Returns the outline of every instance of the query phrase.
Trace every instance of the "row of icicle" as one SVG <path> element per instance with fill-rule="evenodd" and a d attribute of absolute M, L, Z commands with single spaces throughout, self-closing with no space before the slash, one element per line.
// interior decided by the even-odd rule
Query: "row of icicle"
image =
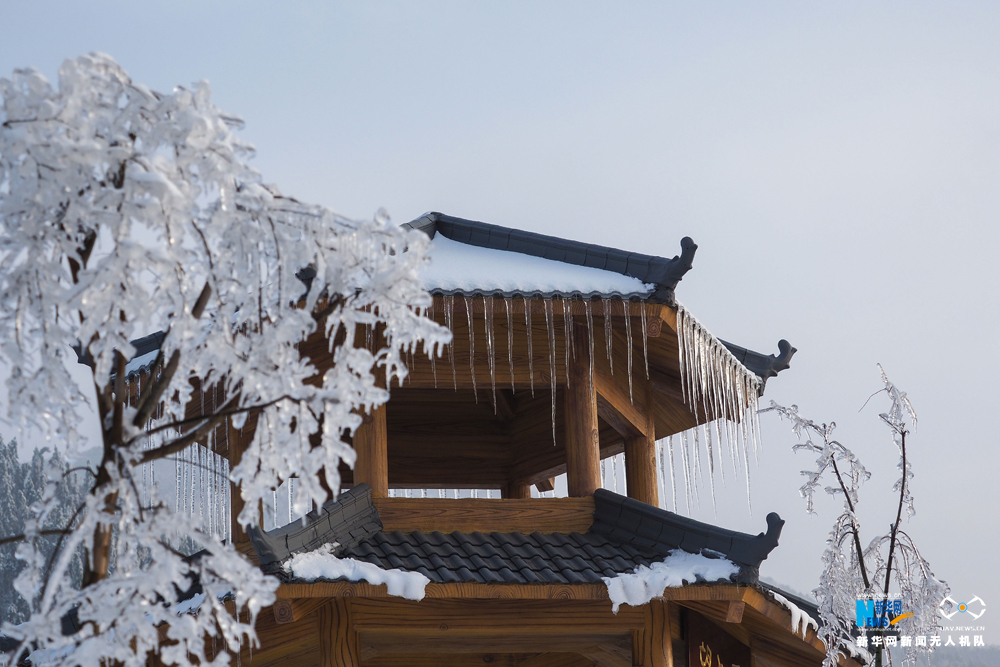
<path fill-rule="evenodd" d="M 483 308 L 482 329 L 485 335 L 493 410 L 497 410 L 496 394 L 498 378 L 494 304 L 495 297 L 485 295 L 473 296 L 443 296 L 444 325 L 455 334 L 455 299 L 463 300 L 469 339 L 469 368 L 474 394 L 478 402 L 478 389 L 476 385 L 475 348 L 477 324 L 472 301 L 480 298 Z M 563 330 L 565 382 L 570 384 L 569 371 L 571 359 L 575 359 L 575 328 L 573 324 L 573 298 L 552 297 L 542 300 L 547 338 L 548 383 L 550 392 L 553 445 L 556 441 L 556 388 L 558 383 L 556 365 L 556 329 L 559 325 L 557 318 L 561 317 Z M 638 315 L 641 319 L 644 376 L 649 379 L 647 321 L 646 305 L 618 298 L 602 298 L 604 314 L 611 311 L 612 303 L 619 304 L 624 318 L 628 366 L 627 370 L 630 400 L 633 396 L 633 350 L 632 317 Z M 535 385 L 531 297 L 517 297 L 522 301 L 525 321 L 530 394 L 535 396 Z M 511 390 L 516 392 L 513 352 L 514 297 L 496 297 L 503 300 L 506 320 L 508 363 Z M 595 343 L 592 300 L 584 299 L 590 362 L 589 375 L 592 384 L 594 376 Z M 611 317 L 604 317 L 605 346 L 610 370 L 614 374 L 613 353 L 613 322 Z M 457 390 L 457 362 L 453 343 L 446 346 L 453 387 Z M 436 358 L 441 351 L 436 350 L 429 354 L 435 389 L 438 385 Z M 428 311 L 428 315 L 433 318 L 433 311 Z M 500 378 L 501 385 L 506 381 Z M 412 349 L 410 355 L 412 367 Z"/>
<path fill-rule="evenodd" d="M 674 510 L 678 508 L 674 458 L 677 451 L 685 489 L 685 502 L 689 509 L 697 499 L 696 479 L 707 472 L 714 502 L 716 468 L 725 479 L 723 451 L 727 449 L 734 475 L 742 473 L 746 481 L 748 502 L 751 451 L 755 460 L 759 454 L 758 398 L 762 388 L 761 379 L 747 368 L 682 306 L 677 304 L 677 325 L 682 397 L 689 409 L 704 424 L 661 440 L 658 444 L 661 498 L 665 497 L 668 466 Z M 460 298 L 469 337 L 469 370 L 475 396 L 478 401 L 475 364 L 476 333 L 480 328 L 485 336 L 493 407 L 496 413 L 496 384 L 506 382 L 499 375 L 496 362 L 497 348 L 494 320 L 494 299 L 503 299 L 507 334 L 506 343 L 511 390 L 515 391 L 513 349 L 514 298 L 523 302 L 531 395 L 535 391 L 531 298 L 454 295 L 442 297 L 444 325 L 455 333 L 455 301 Z M 556 297 L 543 299 L 553 442 L 556 438 L 556 352 L 555 333 L 561 315 L 564 340 L 566 383 L 570 382 L 568 369 L 574 354 L 573 299 Z M 603 313 L 612 312 L 612 303 L 621 309 L 624 322 L 630 400 L 633 394 L 633 317 L 640 316 L 644 376 L 649 379 L 647 314 L 646 305 L 619 298 L 602 298 Z M 447 355 L 453 387 L 457 390 L 458 361 L 453 343 L 429 355 L 435 388 L 438 384 L 436 357 Z M 583 298 L 590 360 L 590 379 L 593 383 L 595 353 L 595 330 L 592 300 Z M 603 317 L 604 350 L 613 375 L 613 317 Z M 473 306 L 475 300 L 482 300 L 482 325 L 478 324 Z M 408 351 L 411 368 L 413 350 Z"/>
<path fill-rule="evenodd" d="M 191 517 L 205 531 L 223 541 L 231 540 L 231 490 L 229 480 L 229 460 L 215 451 L 218 445 L 228 451 L 228 429 L 222 428 L 223 441 L 216 444 L 215 429 L 210 433 L 205 446 L 194 444 L 186 448 L 173 457 L 174 469 L 174 512 Z M 156 475 L 164 473 L 163 465 L 159 460 L 140 464 L 137 479 L 141 504 L 147 507 L 153 502 L 154 493 L 162 502 L 161 487 Z M 133 396 L 141 395 L 143 381 L 149 381 L 148 372 L 134 374 L 128 377 L 126 395 L 130 403 Z M 168 432 L 150 433 L 141 444 L 144 450 L 154 449 L 163 444 L 166 438 L 177 436 Z M 156 426 L 162 411 L 159 406 L 146 426 L 147 431 Z M 202 395 L 202 410 L 205 415 L 204 395 Z"/>

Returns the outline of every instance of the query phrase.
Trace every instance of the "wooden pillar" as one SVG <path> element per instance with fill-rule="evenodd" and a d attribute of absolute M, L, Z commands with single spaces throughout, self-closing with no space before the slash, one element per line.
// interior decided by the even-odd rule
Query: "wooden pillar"
<path fill-rule="evenodd" d="M 671 620 L 667 602 L 660 600 L 653 600 L 647 605 L 645 625 L 642 631 L 633 634 L 633 665 L 641 665 L 645 667 L 673 667 Z"/>
<path fill-rule="evenodd" d="M 372 498 L 388 498 L 388 476 L 386 406 L 383 404 L 370 413 L 362 412 L 363 423 L 353 434 L 353 445 L 357 456 L 353 471 L 354 484 L 364 482 L 372 488 Z M 381 325 L 372 334 L 372 354 L 387 344 Z M 373 370 L 376 386 L 386 388 L 386 375 L 384 367 L 377 367 Z M 355 338 L 355 344 L 359 346 L 367 344 L 363 326 L 359 325 Z"/>
<path fill-rule="evenodd" d="M 531 498 L 530 485 L 524 483 L 510 482 L 502 490 L 502 499 L 527 499 Z"/>
<path fill-rule="evenodd" d="M 354 432 L 353 443 L 357 457 L 354 467 L 354 483 L 363 482 L 371 486 L 373 498 L 383 498 L 388 496 L 387 430 L 386 419 L 386 408 L 384 404 L 372 412 L 363 414 L 363 424 Z"/>
<path fill-rule="evenodd" d="M 598 417 L 595 387 L 591 381 L 588 335 L 585 329 L 577 327 L 575 334 L 574 357 L 570 361 L 564 406 L 566 442 L 568 495 L 572 497 L 590 496 L 601 486 Z"/>
<path fill-rule="evenodd" d="M 349 599 L 343 598 L 332 598 L 329 603 L 319 609 L 319 623 L 320 663 L 321 667 L 360 667 L 361 663 L 360 659 L 358 637 L 352 626 Z"/>
<path fill-rule="evenodd" d="M 658 496 L 655 436 L 655 422 L 653 416 L 653 401 L 655 397 L 651 388 L 651 383 L 646 382 L 645 434 L 626 438 L 624 451 L 625 459 L 627 495 L 630 497 L 655 507 L 659 507 Z"/>

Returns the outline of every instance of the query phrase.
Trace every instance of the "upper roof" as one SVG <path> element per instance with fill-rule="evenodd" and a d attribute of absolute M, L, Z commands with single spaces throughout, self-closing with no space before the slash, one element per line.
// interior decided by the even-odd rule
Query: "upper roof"
<path fill-rule="evenodd" d="M 701 523 L 600 488 L 595 493 L 594 525 L 585 533 L 498 533 L 384 532 L 368 486 L 362 483 L 307 516 L 304 524 L 297 522 L 267 533 L 251 528 L 249 534 L 264 569 L 288 580 L 292 578 L 280 565 L 294 554 L 310 552 L 326 544 L 336 544 L 332 554 L 370 563 L 386 570 L 395 569 L 422 574 L 435 583 L 472 583 L 571 584 L 594 583 L 665 559 L 675 549 L 716 558 L 726 558 L 740 567 L 735 581 L 745 584 L 756 584 L 760 564 L 776 546 L 783 522 L 774 512 L 767 517 L 768 532 L 753 536 Z"/>
<path fill-rule="evenodd" d="M 438 243 L 443 249 L 437 268 L 433 264 L 425 280 L 425 287 L 433 292 L 449 293 L 470 291 L 530 296 L 549 295 L 619 296 L 652 300 L 673 305 L 673 290 L 690 267 L 697 247 L 687 236 L 681 240 L 681 254 L 670 259 L 569 240 L 431 212 L 402 226 L 422 231 L 433 240 L 440 238 L 483 251 L 470 251 L 468 261 L 463 263 L 450 242 Z M 550 261 L 588 270 L 583 272 L 562 267 L 562 280 L 554 273 Z M 544 262 L 532 262 L 524 257 L 540 258 Z M 436 248 L 432 247 L 430 256 L 435 257 Z"/>

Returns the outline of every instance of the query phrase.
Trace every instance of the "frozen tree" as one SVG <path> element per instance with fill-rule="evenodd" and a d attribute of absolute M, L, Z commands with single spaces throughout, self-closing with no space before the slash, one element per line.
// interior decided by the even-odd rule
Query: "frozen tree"
<path fill-rule="evenodd" d="M 869 651 L 875 654 L 875 665 L 883 665 L 882 628 L 890 620 L 885 602 L 892 597 L 901 597 L 912 616 L 898 619 L 892 627 L 904 635 L 934 634 L 938 627 L 938 605 L 948 592 L 947 585 L 934 577 L 928 562 L 922 557 L 912 539 L 902 528 L 904 509 L 908 518 L 915 514 L 910 484 L 913 474 L 907 450 L 908 424 L 916 426 L 916 416 L 908 397 L 894 385 L 879 365 L 883 389 L 891 401 L 889 410 L 879 416 L 890 430 L 893 442 L 899 453 L 899 477 L 892 490 L 898 495 L 897 511 L 887 534 L 877 536 L 863 548 L 861 524 L 857 512 L 860 487 L 871 475 L 851 450 L 833 438 L 834 422 L 818 424 L 799 415 L 797 406 L 783 407 L 773 402 L 765 411 L 773 411 L 790 422 L 797 437 L 804 441 L 792 448 L 817 455 L 815 469 L 801 472 L 807 478 L 800 490 L 810 514 L 814 514 L 815 493 L 825 484 L 824 492 L 843 499 L 843 508 L 829 535 L 823 558 L 824 567 L 818 587 L 813 591 L 817 598 L 821 622 L 818 634 L 828 649 L 823 667 L 836 667 L 839 653 L 851 654 L 856 643 L 851 633 L 856 617 L 856 604 L 859 599 L 878 600 L 882 609 Z M 906 650 L 906 660 L 915 661 L 918 648 L 912 646 Z"/>
<path fill-rule="evenodd" d="M 63 472 L 52 466 L 20 534 L 10 537 L 24 566 L 14 585 L 31 609 L 22 625 L 4 624 L 0 632 L 23 643 L 10 661 L 30 650 L 33 665 L 144 665 L 149 653 L 159 653 L 165 664 L 225 664 L 229 655 L 206 656 L 206 636 L 236 652 L 241 641 L 255 641 L 253 625 L 258 609 L 273 602 L 276 583 L 234 550 L 176 513 L 154 491 L 149 499 L 139 493 L 135 472 L 143 463 L 176 456 L 229 421 L 238 429 L 249 411 L 259 411 L 256 437 L 229 478 L 239 485 L 245 508 L 237 519 L 246 527 L 258 521 L 256 509 L 285 479 L 296 478 L 296 512 L 327 500 L 327 489 L 339 489 L 338 462 L 353 463 L 354 451 L 341 438 L 361 423 L 358 412 L 388 400 L 372 371 L 381 366 L 389 380 L 406 374 L 399 352 L 420 342 L 435 350 L 449 335 L 423 315 L 430 302 L 415 276 L 426 259 L 427 238 L 389 225 L 384 214 L 360 223 L 282 195 L 247 164 L 253 148 L 235 136 L 241 121 L 214 108 L 207 83 L 159 94 L 135 82 L 107 55 L 94 54 L 63 63 L 55 87 L 34 69 L 18 70 L 0 83 L 0 356 L 9 369 L 9 417 L 21 427 L 41 431 L 56 449 L 71 452 L 83 441 L 76 427 L 89 404 L 96 403 L 102 429 L 102 456 L 92 487 L 67 524 L 51 529 Z M 126 364 L 135 351 L 128 341 L 155 331 L 165 331 L 152 379 L 136 391 L 126 385 Z M 298 347 L 313 332 L 325 335 L 332 366 L 321 375 Z M 216 410 L 185 419 L 185 410 L 198 387 L 227 396 Z M 198 613 L 177 614 L 177 597 L 197 578 L 205 596 Z M 354 343 L 355 331 L 377 326 L 385 346 L 375 351 Z M 71 580 L 72 557 L 81 547 L 87 552 L 81 586 Z M 87 382 L 77 383 L 69 369 L 78 356 L 91 366 Z M 202 553 L 187 560 L 173 545 L 186 536 Z M 54 556 L 46 558 L 42 539 L 56 534 L 61 542 Z M 61 620 L 75 618 L 77 631 L 64 634 Z M 150 431 L 158 432 L 154 447 L 148 447 Z"/>

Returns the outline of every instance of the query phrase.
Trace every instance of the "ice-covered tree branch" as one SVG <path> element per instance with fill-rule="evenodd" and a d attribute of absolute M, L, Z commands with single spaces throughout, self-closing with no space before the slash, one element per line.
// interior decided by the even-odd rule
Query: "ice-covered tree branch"
<path fill-rule="evenodd" d="M 102 455 L 89 496 L 50 559 L 40 548 L 63 473 L 50 475 L 43 498 L 33 506 L 16 553 L 25 566 L 14 587 L 32 607 L 27 622 L 0 630 L 32 651 L 32 664 L 145 664 L 148 653 L 157 651 L 165 664 L 204 664 L 226 656 L 206 656 L 206 637 L 218 637 L 231 652 L 253 637 L 256 611 L 272 601 L 276 584 L 231 547 L 171 509 L 154 490 L 145 498 L 136 482 L 137 470 L 147 462 L 211 442 L 215 429 L 238 431 L 249 414 L 255 415 L 255 436 L 230 474 L 244 503 L 239 520 L 245 527 L 258 521 L 256 509 L 285 479 L 297 478 L 294 506 L 306 509 L 339 489 L 339 463 L 353 463 L 353 449 L 343 441 L 360 423 L 359 413 L 384 403 L 388 392 L 375 381 L 375 367 L 389 380 L 406 376 L 401 350 L 438 349 L 450 334 L 423 315 L 430 302 L 416 275 L 426 261 L 427 238 L 391 225 L 383 214 L 360 222 L 282 195 L 247 164 L 253 148 L 237 137 L 241 121 L 214 108 L 207 83 L 159 94 L 135 82 L 108 56 L 93 54 L 63 64 L 56 87 L 34 70 L 18 70 L 0 85 L 0 357 L 8 367 L 9 417 L 21 427 L 38 429 L 63 452 L 77 452 L 86 441 L 76 428 L 91 403 L 100 417 Z M 150 378 L 136 392 L 130 380 L 131 340 L 163 330 Z M 176 582 L 197 577 L 206 595 L 198 613 L 178 615 Z M 306 340 L 326 342 L 322 370 L 301 351 Z M 75 350 L 90 368 L 89 380 L 78 384 L 70 370 Z M 371 349 L 353 340 L 365 328 L 378 328 L 381 347 Z M 70 561 L 81 550 L 87 554 L 82 583 L 71 578 Z M 203 554 L 185 561 L 173 545 L 184 538 Z M 61 620 L 69 615 L 78 620 L 76 632 L 63 634 Z M 204 396 L 222 397 L 205 407 Z"/>
<path fill-rule="evenodd" d="M 916 424 L 916 416 L 906 394 L 893 385 L 879 365 L 883 388 L 875 394 L 884 392 L 891 398 L 890 410 L 879 417 L 889 426 L 900 457 L 898 465 L 901 475 L 892 490 L 900 493 L 896 515 L 887 535 L 875 537 L 866 548 L 862 548 L 860 521 L 856 510 L 861 486 L 871 476 L 852 451 L 832 438 L 836 423 L 818 424 L 799 415 L 797 406 L 783 407 L 773 402 L 765 411 L 772 411 L 790 422 L 795 435 L 805 441 L 794 446 L 793 451 L 808 451 L 819 455 L 814 469 L 801 472 L 807 480 L 800 490 L 809 513 L 814 513 L 814 496 L 825 475 L 832 474 L 838 484 L 824 488 L 829 495 L 842 495 L 844 503 L 828 538 L 820 584 L 814 591 L 818 601 L 822 625 L 818 634 L 828 648 L 823 667 L 836 666 L 839 653 L 849 653 L 854 640 L 852 633 L 858 599 L 878 599 L 883 603 L 874 633 L 881 638 L 885 621 L 894 620 L 896 629 L 909 635 L 929 634 L 938 627 L 936 609 L 947 593 L 947 585 L 936 578 L 909 536 L 901 528 L 904 506 L 911 517 L 914 513 L 909 481 L 913 474 L 907 452 L 907 422 Z M 912 617 L 888 620 L 885 602 L 896 593 L 903 598 Z M 875 665 L 882 665 L 882 649 L 875 648 Z M 916 646 L 907 649 L 907 659 L 915 659 Z M 823 444 L 812 441 L 817 435 Z"/>

